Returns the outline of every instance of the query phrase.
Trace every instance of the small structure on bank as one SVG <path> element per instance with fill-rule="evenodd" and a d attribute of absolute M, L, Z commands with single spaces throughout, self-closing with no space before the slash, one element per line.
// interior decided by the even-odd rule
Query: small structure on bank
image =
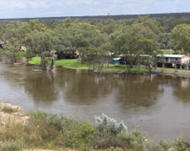
<path fill-rule="evenodd" d="M 167 54 L 163 55 L 163 56 L 162 58 L 159 54 L 158 57 L 158 62 L 157 67 L 168 68 L 176 68 L 181 69 L 185 68 L 189 69 L 190 65 L 190 59 L 188 55 L 165 55 Z"/>
<path fill-rule="evenodd" d="M 1 39 L 0 41 L 0 49 L 4 47 L 3 46 L 4 43 Z"/>
<path fill-rule="evenodd" d="M 110 62 L 110 64 L 114 64 L 112 65 L 116 64 L 120 64 L 120 59 L 122 58 L 112 58 Z"/>
<path fill-rule="evenodd" d="M 76 50 L 70 49 L 68 50 L 64 50 L 55 52 L 56 55 L 57 53 L 57 59 L 75 59 L 79 57 L 79 52 Z"/>

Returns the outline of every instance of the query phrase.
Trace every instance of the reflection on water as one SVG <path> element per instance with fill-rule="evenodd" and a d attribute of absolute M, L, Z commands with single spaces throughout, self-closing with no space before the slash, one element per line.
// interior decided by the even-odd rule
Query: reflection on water
<path fill-rule="evenodd" d="M 101 76 L 88 74 L 86 71 L 66 69 L 57 66 L 53 72 L 49 72 L 35 73 L 30 70 L 33 68 L 39 68 L 36 66 L 1 64 L 0 67 L 0 100 L 3 102 L 8 102 L 23 107 L 25 111 L 30 109 L 56 113 L 64 113 L 64 115 L 69 116 L 76 111 L 78 112 L 80 119 L 87 118 L 94 120 L 94 115 L 100 115 L 103 113 L 120 121 L 124 120 L 125 124 L 131 129 L 135 128 L 135 125 L 140 125 L 140 130 L 145 131 L 149 134 L 151 138 L 161 138 L 165 139 L 172 138 L 184 132 L 186 136 L 190 135 L 190 120 L 189 116 L 190 112 L 190 100 L 189 85 L 190 81 L 189 77 L 185 77 L 166 75 L 139 76 L 115 75 L 103 75 Z M 4 60 L 0 56 L 0 61 Z"/>

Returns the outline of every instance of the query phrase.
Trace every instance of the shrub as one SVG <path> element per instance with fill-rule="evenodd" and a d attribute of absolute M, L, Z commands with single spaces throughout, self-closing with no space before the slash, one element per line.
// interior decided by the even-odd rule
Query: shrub
<path fill-rule="evenodd" d="M 176 141 L 175 145 L 178 151 L 190 151 L 190 139 L 185 138 L 182 136 L 181 136 L 177 138 Z"/>
<path fill-rule="evenodd" d="M 58 115 L 56 114 L 47 113 L 41 112 L 31 112 L 31 110 L 28 114 L 30 117 L 30 121 L 33 123 L 35 123 L 35 125 L 39 125 L 39 123 L 43 123 L 49 125 L 55 126 L 57 130 L 61 131 L 63 126 L 65 122 L 65 116 L 64 118 L 63 114 Z"/>
<path fill-rule="evenodd" d="M 126 125 L 122 122 L 121 123 L 117 123 L 117 121 L 115 119 L 111 118 L 110 119 L 107 115 L 103 114 L 102 113 L 102 118 L 98 117 L 100 116 L 95 116 L 95 120 L 98 132 L 102 133 L 105 129 L 110 135 L 115 135 L 115 136 L 121 132 L 124 131 L 124 132 L 128 130 Z"/>
<path fill-rule="evenodd" d="M 88 120 L 84 120 L 80 122 L 75 119 L 71 118 L 66 118 L 66 121 L 63 128 L 63 134 L 62 136 L 64 145 L 67 147 L 73 147 L 77 148 L 82 147 L 82 148 L 89 147 L 93 138 L 96 136 L 96 131 L 95 126 L 93 126 L 91 122 Z"/>
<path fill-rule="evenodd" d="M 123 149 L 121 148 L 115 147 L 117 148 L 112 147 L 107 150 L 108 151 L 123 151 Z"/>
<path fill-rule="evenodd" d="M 138 151 L 142 150 L 143 146 L 144 143 L 147 137 L 146 134 L 143 134 L 135 130 L 133 131 L 132 131 L 129 133 L 124 132 L 117 135 L 117 138 L 122 141 L 126 143 L 125 144 L 131 148 L 134 148 L 136 150 L 140 150 Z"/>
<path fill-rule="evenodd" d="M 10 141 L 6 142 L 3 146 L 0 146 L 0 151 L 21 151 L 23 149 L 24 145 L 22 141 L 18 140 L 16 141 Z"/>

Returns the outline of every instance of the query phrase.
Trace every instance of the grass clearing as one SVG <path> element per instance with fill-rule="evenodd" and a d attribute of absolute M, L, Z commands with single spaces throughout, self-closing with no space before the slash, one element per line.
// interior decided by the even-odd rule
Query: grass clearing
<path fill-rule="evenodd" d="M 22 57 L 25 57 L 26 52 L 20 51 L 22 52 L 20 52 Z"/>
<path fill-rule="evenodd" d="M 160 49 L 163 53 L 164 54 L 170 54 L 170 49 Z M 171 54 L 181 54 L 181 51 L 180 50 L 174 51 L 176 50 L 171 49 Z"/>
<path fill-rule="evenodd" d="M 59 59 L 61 60 L 56 60 L 55 63 L 56 66 L 63 66 L 68 64 L 75 63 L 79 60 L 75 59 Z M 36 65 L 40 65 L 41 61 L 41 57 L 34 57 L 28 61 L 30 62 L 28 63 Z"/>
<path fill-rule="evenodd" d="M 88 70 L 88 68 L 85 64 L 77 63 L 81 61 L 80 60 L 74 59 L 59 59 L 61 60 L 56 60 L 55 63 L 56 66 L 63 66 L 64 68 L 75 69 L 81 69 Z M 105 68 L 104 73 L 110 73 L 121 72 L 125 73 L 126 71 L 125 65 L 110 65 L 109 68 Z M 41 61 L 41 58 L 39 57 L 35 57 L 30 60 L 29 61 L 30 64 L 40 65 Z M 131 70 L 131 72 L 136 73 L 138 73 L 138 67 L 134 66 Z M 141 68 L 141 73 L 148 72 L 148 70 L 142 67 Z"/>

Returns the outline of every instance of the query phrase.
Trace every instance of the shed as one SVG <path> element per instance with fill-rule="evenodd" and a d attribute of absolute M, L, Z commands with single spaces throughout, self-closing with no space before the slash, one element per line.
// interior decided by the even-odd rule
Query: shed
<path fill-rule="evenodd" d="M 110 64 L 120 64 L 120 59 L 122 58 L 112 58 L 110 62 Z"/>

